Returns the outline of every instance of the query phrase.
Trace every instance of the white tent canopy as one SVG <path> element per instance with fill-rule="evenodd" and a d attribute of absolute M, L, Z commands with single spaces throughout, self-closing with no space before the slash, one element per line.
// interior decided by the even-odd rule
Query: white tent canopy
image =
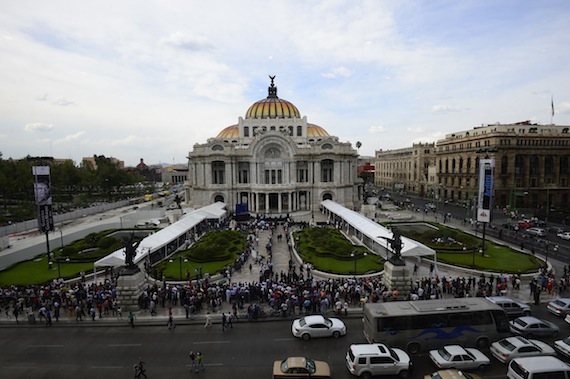
<path fill-rule="evenodd" d="M 214 219 L 219 220 L 226 215 L 225 203 L 217 202 L 207 206 L 190 212 L 182 216 L 180 220 L 143 239 L 137 248 L 133 262 L 136 264 L 145 259 L 147 255 L 160 249 L 183 235 L 206 219 Z M 125 265 L 125 260 L 124 247 L 94 262 L 94 266 L 108 266 L 119 267 Z"/>
<path fill-rule="evenodd" d="M 393 239 L 393 232 L 379 224 L 369 219 L 361 214 L 347 208 L 331 200 L 324 200 L 320 204 L 330 212 L 341 218 L 352 227 L 378 244 L 391 251 L 388 246 L 388 242 L 385 238 Z M 436 255 L 434 250 L 412 239 L 403 236 L 401 237 L 402 245 L 401 256 L 406 257 L 432 255 Z"/>

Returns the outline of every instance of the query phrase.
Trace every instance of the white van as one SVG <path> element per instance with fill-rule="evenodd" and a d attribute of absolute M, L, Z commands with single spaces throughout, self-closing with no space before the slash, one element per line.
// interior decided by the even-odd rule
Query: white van
<path fill-rule="evenodd" d="M 554 356 L 534 356 L 536 357 L 516 358 L 511 361 L 508 367 L 507 377 L 510 379 L 570 379 L 570 366 Z"/>

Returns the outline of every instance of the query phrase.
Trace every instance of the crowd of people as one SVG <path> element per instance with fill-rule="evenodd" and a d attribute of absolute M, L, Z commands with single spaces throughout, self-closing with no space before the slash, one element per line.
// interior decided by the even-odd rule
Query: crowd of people
<path fill-rule="evenodd" d="M 188 281 L 184 284 L 171 284 L 165 281 L 157 281 L 146 285 L 139 298 L 140 315 L 147 313 L 151 316 L 168 313 L 172 318 L 172 309 L 183 307 L 186 318 L 193 318 L 197 314 L 223 312 L 231 308 L 232 318 L 254 320 L 269 316 L 287 317 L 308 314 L 343 314 L 351 307 L 360 307 L 363 303 L 383 301 L 435 299 L 445 297 L 486 296 L 506 294 L 508 290 L 520 290 L 521 276 L 511 275 L 448 278 L 438 276 L 431 268 L 429 276 L 419 277 L 416 267 L 410 280 L 411 292 L 405 296 L 400 294 L 404 289 L 390 288 L 378 277 L 356 278 L 319 279 L 314 277 L 310 265 L 297 265 L 290 254 L 288 268 L 275 273 L 272 256 L 274 244 L 287 244 L 287 248 L 280 250 L 291 252 L 293 245 L 290 229 L 304 227 L 309 224 L 295 224 L 288 220 L 271 221 L 256 220 L 238 226 L 248 232 L 247 249 L 224 271 L 225 281 L 212 279 L 200 274 L 196 280 Z M 6 318 L 14 318 L 17 323 L 25 316 L 29 322 L 39 320 L 49 326 L 63 315 L 78 322 L 113 317 L 119 320 L 123 318 L 122 309 L 117 300 L 117 277 L 113 276 L 98 283 L 87 283 L 81 280 L 72 284 L 58 279 L 43 285 L 9 286 L 1 289 L 0 305 Z M 570 274 L 566 268 L 558 283 L 551 272 L 541 272 L 531 283 L 531 295 L 540 291 L 565 291 L 568 287 Z M 236 283 L 231 277 L 237 271 L 249 269 L 253 273 L 254 268 L 259 272 L 258 281 Z M 169 320 L 169 326 L 174 328 L 174 322 Z"/>

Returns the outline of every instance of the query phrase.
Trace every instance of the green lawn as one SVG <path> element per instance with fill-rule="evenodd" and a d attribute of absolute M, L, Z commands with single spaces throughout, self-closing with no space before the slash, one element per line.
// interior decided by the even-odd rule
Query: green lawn
<path fill-rule="evenodd" d="M 311 263 L 316 269 L 321 271 L 339 274 L 351 275 L 355 274 L 355 268 L 358 275 L 375 272 L 382 271 L 384 267 L 384 260 L 380 257 L 371 253 L 363 246 L 357 246 L 348 241 L 341 232 L 336 229 L 330 228 L 306 228 L 293 234 L 297 245 L 297 252 L 305 262 Z"/>
<path fill-rule="evenodd" d="M 51 269 L 48 268 L 47 256 L 39 257 L 32 260 L 21 262 L 7 269 L 0 272 L 0 286 L 15 285 L 38 284 L 45 283 L 58 278 L 58 265 L 54 262 Z M 70 278 L 77 277 L 82 270 L 88 273 L 93 271 L 93 263 L 71 263 L 61 262 L 59 266 L 62 278 Z"/>
<path fill-rule="evenodd" d="M 401 223 L 389 223 L 390 227 L 398 228 L 405 236 L 415 240 L 437 251 L 437 261 L 463 267 L 499 272 L 520 273 L 536 272 L 543 264 L 541 260 L 531 255 L 518 252 L 504 245 L 499 245 L 487 240 L 485 244 L 485 257 L 479 252 L 482 239 L 457 229 L 451 228 L 441 224 L 422 222 L 405 222 Z M 439 238 L 449 242 L 439 243 L 433 242 Z"/>

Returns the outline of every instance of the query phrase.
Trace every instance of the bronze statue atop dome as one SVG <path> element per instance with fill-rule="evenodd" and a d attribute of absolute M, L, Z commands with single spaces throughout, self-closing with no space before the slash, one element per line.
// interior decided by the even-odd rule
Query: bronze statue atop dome
<path fill-rule="evenodd" d="M 268 98 L 277 98 L 277 87 L 275 87 L 274 83 L 275 75 L 273 76 L 269 75 L 269 77 L 271 80 L 270 87 L 268 87 Z"/>

